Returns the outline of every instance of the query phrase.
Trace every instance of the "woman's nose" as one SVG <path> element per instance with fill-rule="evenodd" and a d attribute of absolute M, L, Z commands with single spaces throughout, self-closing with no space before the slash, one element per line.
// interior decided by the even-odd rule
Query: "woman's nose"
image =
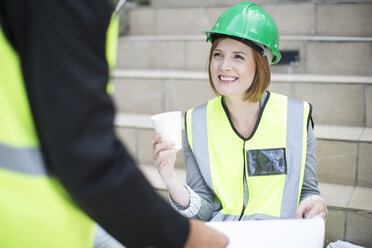
<path fill-rule="evenodd" d="M 225 58 L 226 59 L 222 59 L 224 60 L 222 61 L 220 69 L 224 71 L 232 69 L 231 68 L 231 64 L 229 59 Z"/>

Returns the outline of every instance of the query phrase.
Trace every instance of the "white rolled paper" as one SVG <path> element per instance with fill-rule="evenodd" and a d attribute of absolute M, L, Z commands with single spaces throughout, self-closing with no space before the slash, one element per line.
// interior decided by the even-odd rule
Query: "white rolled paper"
<path fill-rule="evenodd" d="M 228 246 L 230 248 L 282 248 L 320 248 L 324 247 L 325 227 L 325 221 L 319 215 L 311 219 L 272 220 L 235 221 L 215 222 L 208 222 L 206 224 L 214 228 L 227 235 L 230 242 Z"/>

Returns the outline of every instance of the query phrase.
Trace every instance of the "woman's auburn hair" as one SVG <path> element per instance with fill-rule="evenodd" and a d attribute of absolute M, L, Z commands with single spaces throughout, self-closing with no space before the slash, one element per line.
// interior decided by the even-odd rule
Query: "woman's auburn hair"
<path fill-rule="evenodd" d="M 256 67 L 255 74 L 253 81 L 251 85 L 247 90 L 243 98 L 244 101 L 248 100 L 251 102 L 256 102 L 260 100 L 264 93 L 267 89 L 270 83 L 271 78 L 270 67 L 266 56 L 263 56 L 258 52 L 252 49 L 255 63 Z M 221 95 L 217 91 L 213 84 L 210 71 L 210 66 L 213 54 L 213 53 L 219 42 L 227 37 L 221 37 L 214 40 L 211 46 L 208 62 L 208 68 L 209 82 L 212 88 L 216 95 Z"/>

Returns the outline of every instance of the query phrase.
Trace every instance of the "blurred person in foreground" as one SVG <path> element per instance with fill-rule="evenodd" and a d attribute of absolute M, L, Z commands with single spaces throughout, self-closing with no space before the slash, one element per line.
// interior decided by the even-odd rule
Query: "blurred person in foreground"
<path fill-rule="evenodd" d="M 113 54 L 110 39 L 118 33 L 114 31 L 118 20 L 112 20 L 112 6 L 108 0 L 70 0 L 52 1 L 0 0 L 0 196 L 0 247 L 44 247 L 63 248 L 70 247 L 89 248 L 95 246 L 96 222 L 127 247 L 225 247 L 228 241 L 226 237 L 198 221 L 190 221 L 180 215 L 155 193 L 138 169 L 134 161 L 114 134 L 113 123 L 115 111 L 106 89 L 109 78 L 109 65 L 106 59 L 113 61 Z M 112 54 L 108 55 L 106 47 Z"/>
<path fill-rule="evenodd" d="M 325 219 L 327 214 L 327 207 L 318 190 L 315 154 L 316 138 L 313 131 L 312 107 L 309 103 L 272 92 L 267 91 L 270 81 L 270 65 L 278 62 L 281 57 L 278 47 L 279 35 L 277 27 L 273 19 L 254 3 L 243 2 L 225 11 L 219 18 L 211 31 L 204 32 L 211 44 L 208 66 L 209 82 L 217 97 L 200 106 L 187 111 L 185 117 L 185 130 L 184 149 L 187 171 L 187 181 L 185 185 L 179 180 L 174 172 L 174 165 L 177 151 L 172 142 L 164 140 L 158 133 L 152 140 L 154 161 L 160 175 L 170 193 L 170 200 L 173 207 L 186 217 L 209 221 L 230 221 L 276 219 L 309 218 L 319 215 Z"/>

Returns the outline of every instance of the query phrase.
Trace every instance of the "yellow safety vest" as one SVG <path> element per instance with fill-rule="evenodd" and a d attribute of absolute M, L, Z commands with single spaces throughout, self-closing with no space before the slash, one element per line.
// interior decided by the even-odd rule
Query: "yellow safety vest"
<path fill-rule="evenodd" d="M 304 172 L 307 146 L 307 130 L 310 113 L 310 104 L 267 91 L 267 97 L 262 107 L 258 122 L 251 136 L 247 140 L 240 136 L 234 129 L 227 112 L 224 108 L 221 97 L 214 98 L 207 103 L 194 109 L 189 110 L 186 115 L 186 131 L 189 144 L 205 181 L 215 195 L 215 200 L 221 209 L 213 220 L 227 220 L 264 219 L 279 218 L 294 218 L 300 195 Z"/>
<path fill-rule="evenodd" d="M 16 52 L 7 40 L 1 28 L 0 30 L 0 152 L 0 247 L 9 248 L 18 248 L 22 247 L 35 248 L 47 247 L 52 248 L 91 248 L 93 244 L 94 227 L 95 223 L 84 213 L 76 205 L 57 179 L 51 175 L 48 175 L 40 149 L 40 145 L 31 113 L 28 100 L 24 86 L 19 57 Z M 118 28 L 118 17 L 114 17 L 108 30 L 109 43 L 116 46 L 116 40 Z M 107 57 L 112 68 L 116 52 L 112 47 L 107 47 Z"/>

